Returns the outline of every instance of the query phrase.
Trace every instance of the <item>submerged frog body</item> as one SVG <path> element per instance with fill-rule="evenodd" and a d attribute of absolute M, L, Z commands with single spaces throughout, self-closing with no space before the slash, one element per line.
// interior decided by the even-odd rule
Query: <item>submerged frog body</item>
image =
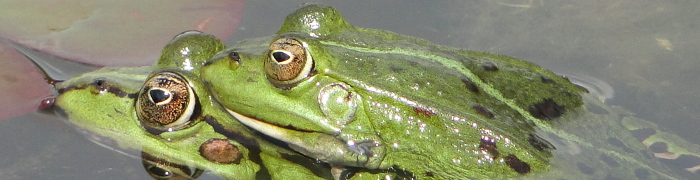
<path fill-rule="evenodd" d="M 163 56 L 155 65 L 147 67 L 108 67 L 84 74 L 56 85 L 59 95 L 55 103 L 59 113 L 66 117 L 68 122 L 75 125 L 96 142 L 110 148 L 143 158 L 144 166 L 151 176 L 157 179 L 184 179 L 197 178 L 206 170 L 227 179 L 287 179 L 291 178 L 310 179 L 340 179 L 351 175 L 334 173 L 328 165 L 303 156 L 286 148 L 267 141 L 264 136 L 250 130 L 229 114 L 214 99 L 198 76 L 198 69 L 204 61 L 223 48 L 223 44 L 213 36 L 193 31 L 189 31 L 175 37 L 163 51 Z M 358 179 L 401 178 L 397 174 L 378 171 L 365 171 L 359 170 L 351 177 Z"/>
<path fill-rule="evenodd" d="M 400 170 L 408 172 L 418 178 L 457 179 L 522 177 L 531 178 L 565 178 L 588 177 L 593 179 L 624 178 L 675 179 L 688 172 L 672 168 L 654 158 L 648 147 L 635 137 L 640 124 L 649 122 L 634 118 L 624 111 L 604 105 L 580 87 L 553 73 L 528 62 L 494 54 L 462 50 L 433 44 L 421 39 L 379 30 L 356 28 L 347 23 L 338 12 L 327 6 L 311 4 L 291 14 L 274 37 L 245 41 L 216 55 L 202 67 L 201 75 L 218 101 L 238 120 L 257 131 L 282 141 L 300 153 L 330 164 L 339 169 L 353 167 Z M 695 151 L 675 151 L 697 158 L 697 144 L 681 148 Z M 682 144 L 681 138 L 672 138 L 677 144 Z M 648 134 L 640 140 L 645 141 L 654 135 Z"/>

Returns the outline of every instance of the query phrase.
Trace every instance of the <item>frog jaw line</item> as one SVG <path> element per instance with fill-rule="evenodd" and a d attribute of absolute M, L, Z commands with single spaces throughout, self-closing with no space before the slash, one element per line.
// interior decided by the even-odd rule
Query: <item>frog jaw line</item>
<path fill-rule="evenodd" d="M 294 140 L 290 139 L 285 129 L 272 125 L 265 123 L 253 118 L 245 116 L 227 108 L 225 109 L 240 122 L 254 129 L 271 137 L 290 143 L 297 145 L 301 144 L 296 144 Z M 296 142 L 299 142 L 298 139 Z"/>
<path fill-rule="evenodd" d="M 286 143 L 291 146 L 291 148 L 301 152 L 304 154 L 315 157 L 318 159 L 327 160 L 326 156 L 320 154 L 328 154 L 319 152 L 324 152 L 322 148 L 318 149 L 318 144 L 311 144 L 304 140 L 304 138 L 319 138 L 321 139 L 332 138 L 319 133 L 312 133 L 321 137 L 313 137 L 307 136 L 308 132 L 300 132 L 279 127 L 238 113 L 227 108 L 226 109 L 229 113 L 240 122 L 245 125 L 259 132 L 271 137 L 282 141 Z"/>
<path fill-rule="evenodd" d="M 353 157 L 352 154 L 359 154 L 348 147 L 348 142 L 344 142 L 331 135 L 325 134 L 318 132 L 300 132 L 279 127 L 238 113 L 227 108 L 226 109 L 229 113 L 241 123 L 259 132 L 287 143 L 294 150 L 318 160 L 331 164 L 343 164 L 354 163 L 356 167 L 363 167 L 372 169 L 387 168 L 386 164 L 382 164 L 383 156 L 379 157 L 373 157 L 364 161 L 357 161 L 357 159 L 347 157 Z M 332 154 L 342 154 L 344 157 L 336 157 Z M 309 142 L 308 139 L 313 139 L 317 141 Z"/>

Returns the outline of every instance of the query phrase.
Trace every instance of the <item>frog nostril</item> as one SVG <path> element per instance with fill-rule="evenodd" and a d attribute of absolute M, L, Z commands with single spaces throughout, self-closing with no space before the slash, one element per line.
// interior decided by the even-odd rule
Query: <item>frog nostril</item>
<path fill-rule="evenodd" d="M 108 82 L 103 78 L 97 78 L 92 82 L 92 86 L 94 86 L 96 91 L 98 91 L 94 93 L 99 93 L 101 94 L 106 92 L 109 88 L 108 86 L 109 86 Z"/>
<path fill-rule="evenodd" d="M 234 61 L 239 62 L 240 62 L 240 57 L 238 52 L 231 52 L 231 54 L 230 52 L 228 56 Z"/>
<path fill-rule="evenodd" d="M 285 52 L 279 51 L 277 51 L 272 53 L 273 58 L 278 62 L 280 62 L 280 63 L 285 61 L 290 60 L 291 56 L 291 55 Z"/>
<path fill-rule="evenodd" d="M 151 89 L 149 92 L 150 97 L 151 101 L 158 105 L 163 103 L 167 103 L 171 96 L 170 92 L 166 91 L 168 90 L 160 89 Z"/>
<path fill-rule="evenodd" d="M 97 79 L 93 81 L 93 84 L 98 87 L 103 87 L 105 84 L 105 80 L 103 79 Z"/>

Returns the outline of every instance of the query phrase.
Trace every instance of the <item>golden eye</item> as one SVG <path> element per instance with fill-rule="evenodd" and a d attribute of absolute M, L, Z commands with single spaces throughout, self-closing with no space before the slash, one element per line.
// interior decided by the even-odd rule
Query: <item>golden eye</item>
<path fill-rule="evenodd" d="M 292 84 L 300 82 L 303 79 L 309 76 L 313 66 L 313 59 L 308 51 L 306 43 L 301 42 L 295 39 L 283 37 L 274 41 L 269 48 L 269 54 L 265 61 L 265 70 L 268 76 L 276 86 L 286 87 Z"/>
<path fill-rule="evenodd" d="M 165 130 L 169 128 L 176 128 L 189 123 L 195 108 L 196 100 L 192 88 L 186 80 L 181 76 L 171 72 L 162 72 L 153 75 L 147 80 L 138 95 L 136 104 L 137 116 L 142 123 L 156 129 Z"/>

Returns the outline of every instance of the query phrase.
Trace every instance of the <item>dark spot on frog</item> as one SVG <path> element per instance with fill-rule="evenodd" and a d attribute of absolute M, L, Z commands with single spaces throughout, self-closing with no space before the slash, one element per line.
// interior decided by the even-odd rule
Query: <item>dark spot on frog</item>
<path fill-rule="evenodd" d="M 542 83 L 546 83 L 547 84 L 556 82 L 554 80 L 546 76 L 540 74 L 540 78 Z"/>
<path fill-rule="evenodd" d="M 413 110 L 414 110 L 415 113 L 421 114 L 425 116 L 430 117 L 436 114 L 436 111 L 434 109 L 430 109 L 418 106 L 414 106 Z"/>
<path fill-rule="evenodd" d="M 682 154 L 677 157 L 678 158 L 672 159 L 660 159 L 660 161 L 665 162 L 663 163 L 669 164 L 674 166 L 689 169 L 687 168 L 695 169 L 700 167 L 700 157 L 692 155 Z M 694 172 L 698 171 L 696 170 L 697 171 L 692 171 Z"/>
<path fill-rule="evenodd" d="M 649 149 L 654 153 L 664 153 L 668 152 L 668 145 L 666 143 L 660 142 L 655 142 L 649 146 Z"/>
<path fill-rule="evenodd" d="M 494 114 L 491 111 L 484 107 L 477 105 L 472 106 L 472 108 L 479 114 L 487 118 L 492 119 L 494 118 Z"/>
<path fill-rule="evenodd" d="M 238 147 L 231 143 L 226 139 L 220 139 L 214 138 L 208 140 L 200 145 L 199 152 L 202 157 L 209 161 L 224 164 L 239 164 L 243 156 Z"/>
<path fill-rule="evenodd" d="M 616 147 L 620 148 L 624 151 L 628 153 L 632 153 L 636 152 L 632 149 L 626 146 L 623 142 L 616 138 L 608 138 L 607 141 L 610 144 Z"/>
<path fill-rule="evenodd" d="M 499 157 L 500 153 L 497 149 L 497 145 L 493 142 L 488 140 L 482 139 L 481 140 L 479 147 L 482 151 L 486 151 L 488 153 L 495 159 Z"/>
<path fill-rule="evenodd" d="M 491 62 L 486 62 L 481 64 L 480 63 L 480 68 L 481 66 L 484 70 L 489 71 L 497 71 L 498 69 L 498 67 L 494 64 Z"/>
<path fill-rule="evenodd" d="M 577 166 L 579 170 L 580 171 L 585 174 L 590 175 L 594 174 L 596 170 L 591 167 L 583 163 L 579 163 L 581 162 L 577 163 Z"/>
<path fill-rule="evenodd" d="M 645 169 L 636 169 L 634 172 L 634 174 L 636 178 L 641 180 L 644 179 L 649 179 L 650 175 L 651 175 L 649 171 Z"/>
<path fill-rule="evenodd" d="M 525 174 L 530 172 L 530 168 L 529 164 L 526 163 L 521 160 L 516 156 L 512 154 L 510 154 L 504 158 L 505 163 L 512 169 L 520 174 Z"/>
<path fill-rule="evenodd" d="M 430 177 L 434 177 L 434 172 L 427 172 L 426 171 L 425 176 Z"/>
<path fill-rule="evenodd" d="M 548 141 L 538 136 L 533 134 L 529 134 L 527 140 L 529 144 L 539 151 L 544 152 L 550 153 L 552 149 L 556 149 L 556 147 Z"/>
<path fill-rule="evenodd" d="M 608 156 L 604 154 L 601 154 L 599 158 L 600 158 L 601 161 L 605 162 L 608 166 L 613 167 L 620 167 L 620 164 L 615 160 Z"/>
<path fill-rule="evenodd" d="M 404 68 L 393 64 L 388 68 L 394 73 L 401 73 L 404 69 Z"/>
<path fill-rule="evenodd" d="M 562 116 L 565 111 L 565 110 L 564 106 L 562 106 L 558 105 L 555 101 L 550 98 L 548 98 L 536 104 L 531 105 L 528 109 L 528 110 L 533 117 L 540 119 L 546 120 L 550 120 Z"/>
<path fill-rule="evenodd" d="M 653 135 L 656 134 L 656 130 L 649 128 L 642 128 L 644 129 L 640 129 L 632 130 L 630 131 L 632 135 L 640 141 L 643 141 Z"/>
<path fill-rule="evenodd" d="M 229 140 L 237 142 L 248 149 L 249 153 L 248 154 L 248 160 L 249 160 L 260 165 L 260 169 L 256 174 L 256 176 L 262 177 L 266 175 L 269 176 L 270 173 L 266 166 L 262 166 L 263 162 L 260 156 L 261 152 L 260 146 L 257 141 L 240 133 L 242 132 L 232 130 L 220 124 L 216 118 L 210 115 L 204 116 L 204 121 L 212 127 L 214 131 L 225 136 Z"/>
<path fill-rule="evenodd" d="M 478 93 L 479 91 L 478 87 L 469 79 L 467 78 L 460 79 L 462 80 L 463 84 L 464 82 L 466 88 L 470 91 L 474 93 Z"/>

